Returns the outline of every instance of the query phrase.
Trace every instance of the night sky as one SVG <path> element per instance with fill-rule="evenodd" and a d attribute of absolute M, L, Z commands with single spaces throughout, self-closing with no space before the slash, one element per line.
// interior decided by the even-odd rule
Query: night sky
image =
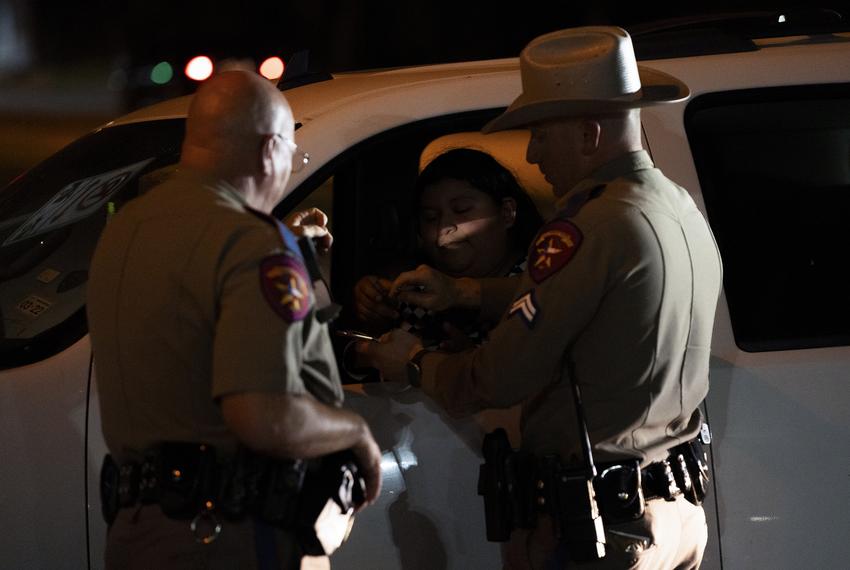
<path fill-rule="evenodd" d="M 765 2 L 710 2 L 695 0 L 672 7 L 667 3 L 595 1 L 582 3 L 531 0 L 509 3 L 435 0 L 419 3 L 380 0 L 366 1 L 313 0 L 265 2 L 129 0 L 125 2 L 92 1 L 90 10 L 80 10 L 80 3 L 31 0 L 29 4 L 38 55 L 45 61 L 73 61 L 91 57 L 120 57 L 134 64 L 144 64 L 168 57 L 187 57 L 196 53 L 207 53 L 216 57 L 263 57 L 274 52 L 285 56 L 298 49 L 309 48 L 314 65 L 333 71 L 515 56 L 535 35 L 561 28 L 587 24 L 617 24 L 627 28 L 634 23 L 699 13 L 779 8 L 795 3 Z M 848 1 L 829 3 L 840 10 L 847 7 Z"/>

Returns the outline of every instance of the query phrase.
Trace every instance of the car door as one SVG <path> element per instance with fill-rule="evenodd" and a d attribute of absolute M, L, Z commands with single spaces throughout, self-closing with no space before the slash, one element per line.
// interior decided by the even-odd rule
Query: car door
<path fill-rule="evenodd" d="M 685 108 L 656 108 L 643 112 L 647 138 L 655 160 L 664 172 L 688 189 L 707 214 L 724 259 L 724 291 L 717 311 L 711 367 L 711 388 L 705 405 L 712 429 L 717 518 L 723 565 L 730 568 L 837 568 L 846 566 L 840 554 L 850 528 L 847 499 L 850 495 L 850 415 L 850 346 L 845 258 L 850 241 L 845 230 L 850 182 L 846 148 L 850 147 L 850 50 L 846 38 L 818 41 L 797 38 L 764 45 L 754 52 L 658 62 L 658 67 L 685 80 L 694 96 Z"/>
<path fill-rule="evenodd" d="M 333 556 L 333 568 L 459 569 L 469 567 L 497 567 L 500 563 L 499 545 L 485 542 L 483 504 L 476 492 L 481 440 L 485 429 L 479 418 L 451 419 L 418 390 L 351 375 L 342 363 L 346 391 L 346 406 L 366 417 L 383 452 L 382 470 L 384 490 L 376 503 L 358 515 L 349 541 Z M 408 123 L 371 136 L 345 150 L 294 190 L 275 212 L 279 216 L 316 205 L 328 213 L 335 240 L 330 258 L 320 258 L 335 298 L 344 308 L 330 328 L 358 328 L 351 302 L 355 279 L 382 266 L 413 262 L 416 239 L 411 222 L 414 214 L 413 193 L 421 152 L 430 140 L 447 133 L 478 128 L 498 111 L 488 110 L 435 117 Z M 335 337 L 337 361 L 343 363 L 348 340 Z"/>

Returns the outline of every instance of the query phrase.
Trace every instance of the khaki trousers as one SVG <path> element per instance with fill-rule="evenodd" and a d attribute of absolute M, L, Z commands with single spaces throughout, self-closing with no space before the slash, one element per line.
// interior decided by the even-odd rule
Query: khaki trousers
<path fill-rule="evenodd" d="M 537 528 L 529 530 L 518 529 L 513 532 L 510 540 L 503 548 L 504 570 L 539 570 L 570 569 L 605 570 L 609 569 L 670 570 L 687 570 L 699 568 L 707 541 L 707 528 L 703 509 L 692 504 L 680 495 L 674 502 L 656 498 L 647 502 L 644 516 L 640 520 L 614 525 L 606 525 L 606 557 L 600 560 L 581 564 L 572 562 L 557 549 L 559 545 L 555 540 L 550 517 L 541 517 Z"/>
<path fill-rule="evenodd" d="M 327 557 L 302 557 L 291 534 L 253 521 L 250 517 L 234 523 L 221 520 L 222 530 L 218 537 L 209 544 L 200 543 L 190 528 L 189 521 L 174 520 L 165 516 L 157 504 L 122 509 L 108 531 L 105 559 L 107 570 L 152 570 L 193 569 L 228 570 L 303 569 L 328 570 L 330 565 Z M 204 536 L 212 531 L 212 525 L 199 525 L 197 535 Z"/>

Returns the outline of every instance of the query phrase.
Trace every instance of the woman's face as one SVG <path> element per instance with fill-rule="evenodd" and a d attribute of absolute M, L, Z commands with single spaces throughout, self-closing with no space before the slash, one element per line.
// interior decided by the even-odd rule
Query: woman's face
<path fill-rule="evenodd" d="M 495 202 L 490 196 L 464 181 L 448 178 L 425 187 L 420 202 L 420 235 L 424 252 L 435 268 L 456 277 L 481 277 L 493 275 L 502 269 L 510 252 L 508 230 L 513 224 L 516 206 L 514 199 L 506 198 L 500 203 Z"/>

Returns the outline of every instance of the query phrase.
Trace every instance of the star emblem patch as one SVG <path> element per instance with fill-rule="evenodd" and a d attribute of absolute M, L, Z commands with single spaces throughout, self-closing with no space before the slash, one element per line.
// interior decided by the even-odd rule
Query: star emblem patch
<path fill-rule="evenodd" d="M 276 313 L 288 322 L 300 321 L 307 315 L 311 307 L 311 297 L 306 272 L 303 266 L 296 258 L 285 255 L 274 255 L 264 258 L 260 265 L 260 279 L 262 292 L 268 303 Z"/>
<path fill-rule="evenodd" d="M 544 226 L 535 239 L 530 251 L 528 266 L 529 273 L 534 282 L 539 284 L 547 278 L 558 271 L 570 261 L 582 242 L 583 237 L 581 232 L 577 226 L 567 220 L 556 220 Z"/>

